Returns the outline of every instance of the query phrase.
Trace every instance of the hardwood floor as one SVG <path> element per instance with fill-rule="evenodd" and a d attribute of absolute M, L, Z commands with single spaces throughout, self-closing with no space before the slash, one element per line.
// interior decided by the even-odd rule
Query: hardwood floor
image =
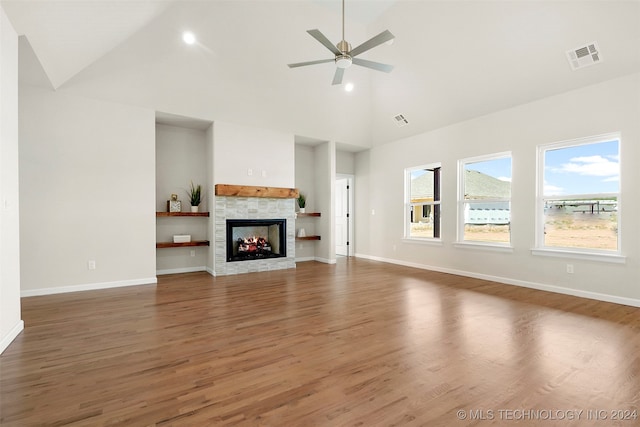
<path fill-rule="evenodd" d="M 26 329 L 0 357 L 0 424 L 4 426 L 151 426 L 263 425 L 268 426 L 375 426 L 382 425 L 469 426 L 501 425 L 550 426 L 638 426 L 640 399 L 640 309 L 358 259 L 340 259 L 337 265 L 298 263 L 298 269 L 215 278 L 203 273 L 159 277 L 158 286 L 154 285 L 23 298 L 23 313 Z"/>

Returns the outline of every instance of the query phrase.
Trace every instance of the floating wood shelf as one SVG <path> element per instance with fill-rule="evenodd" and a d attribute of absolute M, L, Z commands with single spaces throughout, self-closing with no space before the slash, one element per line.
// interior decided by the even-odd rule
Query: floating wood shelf
<path fill-rule="evenodd" d="M 178 217 L 182 216 L 187 217 L 209 217 L 211 213 L 207 212 L 156 212 L 156 217 Z"/>
<path fill-rule="evenodd" d="M 306 236 L 304 237 L 296 237 L 296 240 L 321 240 L 321 236 Z"/>
<path fill-rule="evenodd" d="M 215 187 L 215 195 L 220 196 L 250 197 L 273 198 L 297 198 L 299 194 L 298 189 L 294 188 L 268 187 L 238 185 L 216 184 Z"/>
<path fill-rule="evenodd" d="M 182 247 L 205 246 L 209 246 L 210 244 L 211 243 L 207 240 L 203 240 L 205 241 L 194 241 L 182 243 L 164 242 L 160 242 L 156 243 L 156 248 L 158 249 L 167 248 Z"/>
<path fill-rule="evenodd" d="M 302 213 L 297 212 L 296 215 L 299 217 L 320 217 L 321 215 L 322 214 L 318 212 Z"/>

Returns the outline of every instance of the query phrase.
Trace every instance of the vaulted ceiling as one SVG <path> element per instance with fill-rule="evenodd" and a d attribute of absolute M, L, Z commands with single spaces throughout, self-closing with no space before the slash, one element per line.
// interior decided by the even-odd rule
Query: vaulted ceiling
<path fill-rule="evenodd" d="M 329 63 L 290 70 L 285 64 L 332 57 L 330 52 L 305 32 L 317 27 L 335 44 L 341 39 L 341 2 L 334 0 L 214 0 L 210 1 L 108 0 L 2 0 L 2 4 L 21 39 L 20 83 L 47 87 L 61 92 L 104 99 L 200 119 L 219 120 L 282 130 L 310 139 L 333 140 L 357 150 L 431 130 L 521 104 L 640 71 L 640 1 L 539 1 L 474 1 L 346 0 L 346 38 L 354 47 L 387 28 L 397 37 L 392 45 L 383 44 L 360 57 L 395 65 L 393 72 L 386 74 L 353 66 L 346 70 L 344 81 L 355 84 L 352 93 L 331 85 L 335 64 Z M 600 49 L 601 63 L 573 71 L 565 51 L 596 41 Z M 180 38 L 185 29 L 196 33 L 197 44 L 187 47 Z M 403 113 L 410 123 L 399 128 L 392 117 Z"/>

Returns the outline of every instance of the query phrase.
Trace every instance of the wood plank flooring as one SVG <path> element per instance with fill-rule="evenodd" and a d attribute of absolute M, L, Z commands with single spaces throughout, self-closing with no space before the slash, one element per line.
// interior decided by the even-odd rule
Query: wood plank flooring
<path fill-rule="evenodd" d="M 298 263 L 298 269 L 214 278 L 205 273 L 164 276 L 154 285 L 23 298 L 23 317 L 27 328 L 0 357 L 0 426 L 401 426 L 486 426 L 490 425 L 551 426 L 639 426 L 640 397 L 640 309 L 359 259 L 341 259 L 337 265 Z"/>

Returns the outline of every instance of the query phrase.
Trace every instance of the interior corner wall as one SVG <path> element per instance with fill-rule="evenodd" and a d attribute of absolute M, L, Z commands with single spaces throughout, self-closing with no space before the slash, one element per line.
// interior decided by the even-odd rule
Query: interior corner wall
<path fill-rule="evenodd" d="M 640 194 L 635 187 L 640 180 L 640 170 L 637 166 L 640 152 L 640 74 L 633 74 L 509 109 L 376 147 L 357 157 L 358 204 L 356 208 L 357 252 L 364 257 L 526 286 L 640 306 L 640 217 L 636 214 L 640 209 Z M 537 145 L 608 133 L 621 132 L 621 243 L 626 262 L 621 264 L 532 255 L 531 249 L 535 247 L 536 195 L 536 151 Z M 508 253 L 456 247 L 457 163 L 459 159 L 505 151 L 512 152 L 512 237 L 513 253 Z M 404 169 L 433 162 L 442 162 L 442 246 L 436 246 L 403 241 L 404 194 Z M 574 266 L 574 274 L 567 274 L 565 265 L 569 262 Z M 365 203 L 360 197 L 363 191 L 369 191 L 369 198 Z"/>
<path fill-rule="evenodd" d="M 365 150 L 355 154 L 354 168 L 357 188 L 354 195 L 354 205 L 355 219 L 354 223 L 355 233 L 355 246 L 353 249 L 355 256 L 360 256 L 364 254 L 368 254 L 370 250 L 370 235 L 369 235 L 371 216 L 376 212 L 371 210 L 377 205 L 375 198 L 375 194 L 371 194 L 370 184 L 371 180 L 370 175 L 370 160 L 371 150 Z"/>
<path fill-rule="evenodd" d="M 155 246 L 156 221 L 155 214 L 155 111 L 84 98 L 21 85 L 19 100 L 20 152 L 19 157 L 21 197 L 20 225 L 22 296 L 151 283 L 156 283 Z M 89 260 L 95 261 L 95 269 L 89 269 Z"/>
<path fill-rule="evenodd" d="M 19 194 L 18 163 L 18 36 L 8 19 L 0 2 L 0 204 L 0 353 L 2 353 L 22 330 L 24 325 L 21 319 L 20 288 Z"/>
<path fill-rule="evenodd" d="M 212 204 L 207 196 L 213 187 L 212 182 L 208 181 L 207 140 L 206 132 L 202 130 L 163 124 L 156 124 L 156 162 L 155 166 L 156 180 L 156 211 L 163 212 L 167 210 L 167 202 L 172 194 L 177 194 L 182 204 L 182 212 L 188 212 L 191 206 L 188 191 L 191 183 L 202 186 L 204 196 L 199 207 L 199 212 L 208 212 Z M 210 247 L 182 247 L 184 248 L 156 249 L 156 274 L 167 274 L 205 270 Z M 172 241 L 174 235 L 184 234 L 191 235 L 192 240 L 207 240 L 208 221 L 204 218 L 182 217 L 158 217 L 156 221 L 156 241 L 161 242 Z"/>
<path fill-rule="evenodd" d="M 327 263 L 336 263 L 335 244 L 335 199 L 336 159 L 336 145 L 334 141 L 329 141 L 316 146 L 314 150 L 316 164 L 315 173 L 315 193 L 317 202 L 313 203 L 316 209 L 322 212 L 322 216 L 317 219 L 316 228 L 316 233 L 321 236 L 321 240 L 315 242 L 316 246 L 315 250 L 316 260 Z"/>
<path fill-rule="evenodd" d="M 295 148 L 295 186 L 300 192 L 306 196 L 307 203 L 305 208 L 307 212 L 318 212 L 320 211 L 315 188 L 316 168 L 315 151 L 313 147 L 296 143 Z M 307 241 L 301 240 L 296 242 L 296 261 L 307 261 L 315 259 L 316 241 Z M 306 235 L 316 235 L 316 225 L 318 221 L 315 217 L 298 217 L 296 220 L 296 235 L 303 227 Z M 320 212 L 321 214 L 326 216 L 326 213 Z"/>
<path fill-rule="evenodd" d="M 207 174 L 205 191 L 205 197 L 208 201 L 208 205 L 210 214 L 207 224 L 207 240 L 213 243 L 215 234 L 214 229 L 215 219 L 214 202 L 215 198 L 214 183 L 214 174 L 213 170 L 214 166 L 214 152 L 213 148 L 214 144 L 214 130 L 215 122 L 205 130 L 206 148 Z M 207 257 L 206 268 L 209 274 L 213 275 L 215 270 L 215 255 L 214 251 L 210 246 Z"/>

